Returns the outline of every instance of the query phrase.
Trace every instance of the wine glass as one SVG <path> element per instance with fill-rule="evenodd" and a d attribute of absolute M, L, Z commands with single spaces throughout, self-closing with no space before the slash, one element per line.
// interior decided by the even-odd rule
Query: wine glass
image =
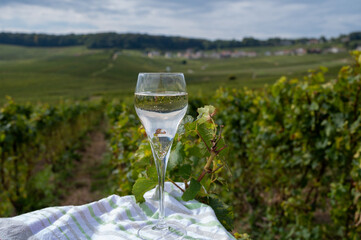
<path fill-rule="evenodd" d="M 170 150 L 179 124 L 187 111 L 188 101 L 188 95 L 186 91 L 186 85 L 183 73 L 139 73 L 135 93 L 135 107 L 137 114 L 141 121 L 147 134 L 151 147 L 158 175 L 159 211 L 159 219 L 157 223 L 153 225 L 148 225 L 142 228 L 138 232 L 138 236 L 144 239 L 179 239 L 186 236 L 186 230 L 179 226 L 165 222 L 164 195 L 164 181 Z"/>

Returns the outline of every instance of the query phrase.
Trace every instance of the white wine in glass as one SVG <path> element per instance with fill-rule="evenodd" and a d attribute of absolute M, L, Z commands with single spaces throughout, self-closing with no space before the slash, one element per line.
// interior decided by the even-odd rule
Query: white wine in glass
<path fill-rule="evenodd" d="M 138 232 L 138 236 L 144 239 L 182 239 L 186 234 L 186 230 L 180 226 L 165 222 L 164 195 L 164 181 L 170 150 L 179 124 L 187 111 L 188 101 L 188 95 L 186 91 L 186 84 L 182 73 L 139 73 L 135 94 L 135 99 L 134 103 L 137 114 L 141 121 L 145 129 L 151 146 L 158 175 L 159 211 L 159 219 L 157 223 L 153 225 L 148 225 L 142 228 Z"/>

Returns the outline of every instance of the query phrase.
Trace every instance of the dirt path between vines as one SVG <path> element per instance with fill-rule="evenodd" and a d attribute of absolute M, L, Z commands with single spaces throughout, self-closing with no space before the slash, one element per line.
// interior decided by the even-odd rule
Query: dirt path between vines
<path fill-rule="evenodd" d="M 107 144 L 104 133 L 105 125 L 106 124 L 102 123 L 97 128 L 97 129 L 87 134 L 88 135 L 84 149 L 79 152 L 80 156 L 81 156 L 80 160 L 75 162 L 74 170 L 71 177 L 68 179 L 69 183 L 64 197 L 61 202 L 61 205 L 81 205 L 95 201 L 100 199 L 104 197 L 100 191 L 93 191 L 92 185 L 95 180 L 95 170 L 101 167 L 104 156 L 107 150 Z M 67 187 L 67 182 L 63 184 Z"/>

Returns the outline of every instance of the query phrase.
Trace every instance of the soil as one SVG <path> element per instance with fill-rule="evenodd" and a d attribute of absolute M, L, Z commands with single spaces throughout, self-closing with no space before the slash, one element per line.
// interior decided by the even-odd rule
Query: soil
<path fill-rule="evenodd" d="M 79 154 L 81 155 L 80 161 L 76 161 L 72 177 L 69 181 L 70 182 L 69 189 L 66 190 L 67 194 L 61 202 L 61 205 L 81 205 L 95 201 L 100 199 L 104 197 L 99 190 L 92 190 L 92 184 L 95 180 L 94 169 L 100 168 L 104 159 L 104 155 L 107 150 L 107 143 L 105 138 L 104 129 L 104 124 L 102 123 L 100 127 L 92 132 L 88 133 L 88 141 L 83 150 L 80 150 Z"/>

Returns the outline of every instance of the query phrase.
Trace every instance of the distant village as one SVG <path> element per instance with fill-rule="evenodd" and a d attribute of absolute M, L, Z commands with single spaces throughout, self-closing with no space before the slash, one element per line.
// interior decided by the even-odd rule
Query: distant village
<path fill-rule="evenodd" d="M 151 58 L 155 57 L 176 58 L 194 59 L 209 58 L 214 59 L 237 58 L 247 57 L 268 56 L 300 56 L 308 54 L 333 54 L 348 51 L 344 48 L 334 46 L 326 48 L 315 47 L 319 44 L 326 43 L 317 39 L 310 39 L 307 43 L 307 47 L 299 47 L 291 49 L 276 50 L 272 51 L 270 50 L 255 52 L 257 51 L 243 50 L 238 49 L 236 50 L 222 50 L 206 51 L 190 49 L 183 51 L 174 52 L 168 51 L 164 52 L 155 50 L 153 51 L 149 51 L 144 53 L 147 57 Z M 283 42 L 283 46 L 291 46 L 291 42 Z M 359 46 L 355 49 L 361 51 L 361 46 Z"/>
<path fill-rule="evenodd" d="M 351 40 L 346 36 L 337 41 L 336 40 L 328 41 L 324 39 L 310 39 L 301 46 L 294 45 L 290 40 L 283 40 L 280 44 L 281 47 L 270 47 L 267 51 L 267 46 L 263 46 L 259 51 L 256 46 L 251 47 L 248 49 L 237 48 L 224 50 L 220 49 L 216 50 L 199 50 L 192 48 L 181 51 L 175 51 L 147 50 L 143 52 L 143 56 L 151 58 L 161 58 L 200 59 L 218 59 L 255 57 L 260 56 L 301 56 L 309 54 L 335 54 L 345 52 L 350 50 L 350 46 L 343 46 Z M 361 42 L 356 41 L 352 47 L 353 50 L 361 51 Z M 113 54 L 113 61 L 123 52 L 118 51 Z M 281 49 L 283 45 L 286 49 Z M 257 51 L 251 50 L 249 49 L 257 49 Z"/>
<path fill-rule="evenodd" d="M 175 58 L 195 59 L 208 58 L 218 59 L 233 58 L 252 57 L 263 56 L 287 56 L 294 55 L 301 56 L 307 54 L 325 54 L 329 53 L 334 54 L 347 51 L 346 49 L 337 47 L 332 47 L 324 49 L 316 48 L 307 48 L 299 47 L 301 48 L 279 50 L 275 51 L 263 51 L 262 53 L 258 53 L 254 51 L 233 50 L 211 51 L 202 51 L 200 50 L 196 51 L 192 49 L 187 49 L 186 51 L 172 52 L 150 51 L 144 54 L 150 58 L 156 57 Z"/>

